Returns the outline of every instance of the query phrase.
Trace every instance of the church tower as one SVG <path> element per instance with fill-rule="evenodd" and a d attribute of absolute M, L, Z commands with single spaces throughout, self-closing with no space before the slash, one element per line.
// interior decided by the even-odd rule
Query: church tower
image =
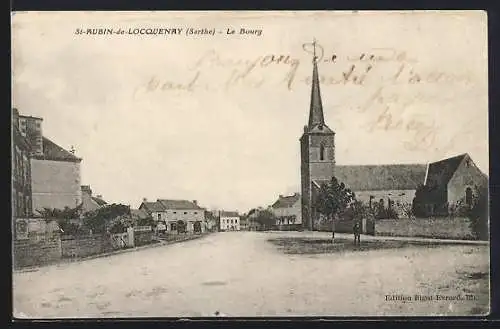
<path fill-rule="evenodd" d="M 302 219 L 305 230 L 313 230 L 315 226 L 314 224 L 318 217 L 318 215 L 314 208 L 314 196 L 321 183 L 326 181 L 330 181 L 334 175 L 335 159 L 335 145 L 334 141 L 335 133 L 325 124 L 321 96 L 318 72 L 316 50 L 316 42 L 313 43 L 314 49 L 312 83 L 308 125 L 304 127 L 303 135 L 300 139 L 301 151 L 301 175 Z"/>

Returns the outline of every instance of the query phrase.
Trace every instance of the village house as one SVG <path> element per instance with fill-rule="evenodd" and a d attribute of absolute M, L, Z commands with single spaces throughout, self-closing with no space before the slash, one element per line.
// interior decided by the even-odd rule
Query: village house
<path fill-rule="evenodd" d="M 292 195 L 284 196 L 279 194 L 279 198 L 273 203 L 269 209 L 273 213 L 276 218 L 276 225 L 282 228 L 287 226 L 291 227 L 297 225 L 302 225 L 301 206 L 301 198 L 299 193 L 295 193 Z"/>
<path fill-rule="evenodd" d="M 83 213 L 91 211 L 94 211 L 103 207 L 107 205 L 107 202 L 103 200 L 101 195 L 99 195 L 93 196 L 92 191 L 92 190 L 89 185 L 83 185 L 81 186 L 82 198 L 82 211 Z"/>
<path fill-rule="evenodd" d="M 62 209 L 66 207 L 73 208 L 81 204 L 82 198 L 80 184 L 80 163 L 83 160 L 75 156 L 74 151 L 68 151 L 58 145 L 43 135 L 42 130 L 42 118 L 18 115 L 19 126 L 19 130 L 22 136 L 28 140 L 32 148 L 30 163 L 31 176 L 32 210 L 35 212 L 44 208 L 55 208 Z"/>
<path fill-rule="evenodd" d="M 166 226 L 166 232 L 177 232 L 178 230 L 177 226 L 179 221 L 183 221 L 187 232 L 192 232 L 199 231 L 203 232 L 206 230 L 205 215 L 205 209 L 199 206 L 196 200 L 191 201 L 185 200 L 158 199 L 154 202 L 148 202 L 147 199 L 143 199 L 143 201 L 139 208 L 139 209 L 144 211 L 151 215 L 154 221 L 159 222 L 163 222 Z"/>
<path fill-rule="evenodd" d="M 220 230 L 223 231 L 239 231 L 240 229 L 240 217 L 238 213 L 239 212 L 231 211 L 220 211 L 219 216 Z"/>

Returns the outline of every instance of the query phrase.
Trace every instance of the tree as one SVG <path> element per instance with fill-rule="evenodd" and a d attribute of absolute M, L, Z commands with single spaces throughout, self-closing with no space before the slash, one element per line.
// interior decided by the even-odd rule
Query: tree
<path fill-rule="evenodd" d="M 53 221 L 56 221 L 61 231 L 67 234 L 75 234 L 79 233 L 81 229 L 80 225 L 71 222 L 71 221 L 79 218 L 81 214 L 82 208 L 82 204 L 74 208 L 70 208 L 66 206 L 64 209 L 52 208 L 46 207 L 38 211 L 47 224 Z"/>
<path fill-rule="evenodd" d="M 266 209 L 267 210 L 263 210 L 259 211 L 257 216 L 254 220 L 259 223 L 264 230 L 271 229 L 276 223 L 276 218 L 272 212 Z"/>
<path fill-rule="evenodd" d="M 156 224 L 155 220 L 153 219 L 151 215 L 146 216 L 148 217 L 141 218 L 137 220 L 137 226 L 149 226 L 154 227 Z"/>
<path fill-rule="evenodd" d="M 119 225 L 121 225 L 116 223 L 120 221 L 122 225 L 126 226 L 123 222 L 131 220 L 130 206 L 119 204 L 111 204 L 86 213 L 84 214 L 83 225 L 88 229 L 95 233 L 103 233 L 107 232 L 110 228 Z"/>
<path fill-rule="evenodd" d="M 405 202 L 401 202 L 403 203 L 399 203 L 397 206 L 401 214 L 407 218 L 412 219 L 414 219 L 415 218 L 413 210 L 413 206 L 411 203 Z"/>
<path fill-rule="evenodd" d="M 334 243 L 335 229 L 335 218 L 339 213 L 344 211 L 355 199 L 355 194 L 350 189 L 346 188 L 345 183 L 339 183 L 335 177 L 332 177 L 331 181 L 327 184 L 322 184 L 320 188 L 319 192 L 315 201 L 315 207 L 320 214 L 326 217 L 327 221 L 332 222 L 332 243 Z"/>

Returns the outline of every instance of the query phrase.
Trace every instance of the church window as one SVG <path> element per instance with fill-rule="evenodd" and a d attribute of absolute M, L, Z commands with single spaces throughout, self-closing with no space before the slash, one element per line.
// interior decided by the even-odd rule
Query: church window
<path fill-rule="evenodd" d="M 320 147 L 320 159 L 321 161 L 325 160 L 325 148 L 323 144 L 321 144 Z"/>
<path fill-rule="evenodd" d="M 465 193 L 465 201 L 468 206 L 471 206 L 472 204 L 472 189 L 469 187 L 467 187 Z"/>

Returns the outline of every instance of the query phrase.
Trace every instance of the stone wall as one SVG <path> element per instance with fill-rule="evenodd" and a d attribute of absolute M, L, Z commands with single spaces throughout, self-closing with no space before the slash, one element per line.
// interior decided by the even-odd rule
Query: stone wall
<path fill-rule="evenodd" d="M 413 220 L 407 219 L 385 220 L 377 220 L 375 223 L 375 235 L 384 236 L 422 237 L 432 238 L 455 239 L 473 239 L 474 235 L 469 225 L 467 218 L 457 217 L 440 217 L 438 218 L 418 218 Z"/>
<path fill-rule="evenodd" d="M 335 227 L 335 233 L 346 233 L 353 234 L 354 222 L 349 220 L 342 220 L 336 222 Z M 365 231 L 362 233 L 372 235 L 375 233 L 375 225 L 373 220 L 366 220 L 366 224 Z M 331 232 L 332 228 L 331 223 L 320 223 L 317 231 L 326 231 Z M 362 225 L 362 221 L 360 221 L 360 225 Z"/>
<path fill-rule="evenodd" d="M 61 239 L 62 253 L 62 257 L 68 257 L 72 258 L 77 257 L 82 257 L 99 254 L 107 251 L 112 250 L 111 241 L 103 235 L 99 234 L 92 234 L 94 235 L 76 236 L 63 236 Z"/>
<path fill-rule="evenodd" d="M 60 260 L 62 255 L 61 242 L 59 236 L 55 235 L 45 239 L 32 239 L 14 240 L 13 245 L 13 267 L 17 268 L 33 266 L 37 266 L 54 262 Z"/>

